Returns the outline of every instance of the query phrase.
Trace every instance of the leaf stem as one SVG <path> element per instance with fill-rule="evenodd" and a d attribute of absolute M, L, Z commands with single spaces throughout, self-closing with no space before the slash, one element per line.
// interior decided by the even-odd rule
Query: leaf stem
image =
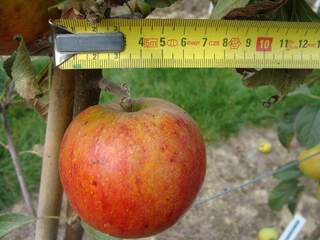
<path fill-rule="evenodd" d="M 320 100 L 320 96 L 312 95 L 313 94 L 310 95 L 306 95 L 313 99 Z"/>
<path fill-rule="evenodd" d="M 31 150 L 27 151 L 23 151 L 19 152 L 19 155 L 30 154 L 36 155 L 37 156 L 42 157 L 39 153 L 35 151 L 29 151 Z"/>

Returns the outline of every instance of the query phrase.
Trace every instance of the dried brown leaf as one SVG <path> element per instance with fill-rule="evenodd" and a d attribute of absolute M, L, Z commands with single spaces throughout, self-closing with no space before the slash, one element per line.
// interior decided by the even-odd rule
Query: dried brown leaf
<path fill-rule="evenodd" d="M 230 19 L 228 20 L 237 19 L 261 19 L 268 18 L 269 15 L 270 17 L 270 14 L 274 14 L 288 1 L 286 0 L 280 0 L 274 1 L 268 0 L 264 0 L 264 1 L 247 5 L 246 7 L 240 8 L 235 9 L 228 13 L 223 19 Z"/>

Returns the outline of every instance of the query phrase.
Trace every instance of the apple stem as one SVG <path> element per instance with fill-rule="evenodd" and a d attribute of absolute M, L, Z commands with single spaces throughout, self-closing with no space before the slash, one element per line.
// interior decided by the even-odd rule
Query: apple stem
<path fill-rule="evenodd" d="M 133 100 L 129 97 L 125 97 L 120 100 L 120 105 L 123 109 L 124 110 L 127 112 L 133 112 Z"/>
<path fill-rule="evenodd" d="M 103 78 L 98 82 L 100 89 L 106 91 L 110 93 L 114 96 L 120 99 L 120 105 L 123 109 L 124 111 L 129 112 L 133 112 L 134 110 L 134 98 L 133 100 L 130 96 L 130 92 L 128 87 L 127 84 L 118 84 L 114 83 L 108 79 Z"/>

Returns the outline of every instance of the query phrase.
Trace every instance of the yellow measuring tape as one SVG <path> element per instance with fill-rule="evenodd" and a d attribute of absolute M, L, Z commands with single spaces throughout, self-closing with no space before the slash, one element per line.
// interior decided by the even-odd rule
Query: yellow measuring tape
<path fill-rule="evenodd" d="M 62 19 L 54 22 L 75 33 L 113 32 L 118 30 L 124 34 L 126 41 L 124 52 L 116 53 L 85 53 L 77 54 L 62 64 L 59 68 L 66 69 L 122 68 L 253 68 L 296 68 L 315 69 L 320 68 L 320 23 L 314 23 L 250 21 L 216 20 L 160 19 L 115 19 L 105 20 L 95 26 L 84 20 L 66 20 Z"/>

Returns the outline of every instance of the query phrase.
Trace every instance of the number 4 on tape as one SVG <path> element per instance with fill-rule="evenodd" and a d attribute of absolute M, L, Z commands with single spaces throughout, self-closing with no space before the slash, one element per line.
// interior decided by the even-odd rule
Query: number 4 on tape
<path fill-rule="evenodd" d="M 296 214 L 283 233 L 279 239 L 280 240 L 295 240 L 299 233 L 302 229 L 306 222 L 306 219 L 301 216 L 300 214 Z"/>

